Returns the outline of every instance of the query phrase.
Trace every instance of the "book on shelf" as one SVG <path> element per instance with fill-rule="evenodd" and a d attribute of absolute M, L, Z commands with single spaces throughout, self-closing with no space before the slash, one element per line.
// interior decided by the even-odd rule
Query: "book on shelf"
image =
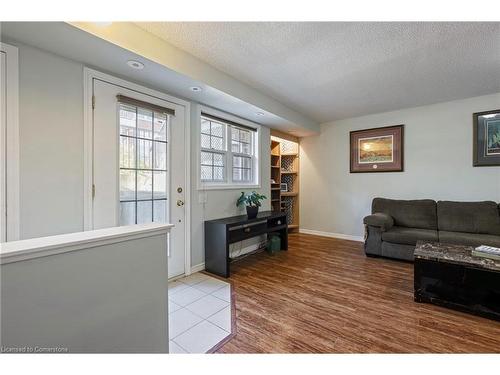
<path fill-rule="evenodd" d="M 473 250 L 472 251 L 472 255 L 491 259 L 500 260 L 500 248 L 493 247 L 489 246 L 482 245 L 478 247 L 477 247 Z"/>

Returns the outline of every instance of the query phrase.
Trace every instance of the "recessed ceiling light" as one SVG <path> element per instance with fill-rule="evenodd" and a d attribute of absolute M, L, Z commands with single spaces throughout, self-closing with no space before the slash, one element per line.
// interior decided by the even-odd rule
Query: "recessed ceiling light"
<path fill-rule="evenodd" d="M 262 112 L 256 112 L 256 115 L 260 116 L 264 116 L 265 114 Z"/>
<path fill-rule="evenodd" d="M 128 60 L 127 63 L 128 66 L 134 69 L 140 70 L 144 69 L 144 64 L 138 61 L 134 60 Z"/>
<path fill-rule="evenodd" d="M 194 92 L 198 92 L 202 91 L 202 88 L 198 86 L 194 86 L 190 87 L 190 90 Z"/>

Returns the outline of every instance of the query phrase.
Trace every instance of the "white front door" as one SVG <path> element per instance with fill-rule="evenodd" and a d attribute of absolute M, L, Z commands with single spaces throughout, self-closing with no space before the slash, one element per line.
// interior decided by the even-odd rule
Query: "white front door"
<path fill-rule="evenodd" d="M 153 96 L 99 79 L 92 78 L 93 102 L 93 210 L 92 225 L 94 229 L 124 225 L 131 225 L 152 222 L 167 222 L 175 225 L 170 234 L 169 243 L 169 277 L 174 277 L 185 273 L 185 210 L 184 206 L 186 179 L 184 151 L 185 139 L 185 107 L 168 101 L 157 96 Z"/>

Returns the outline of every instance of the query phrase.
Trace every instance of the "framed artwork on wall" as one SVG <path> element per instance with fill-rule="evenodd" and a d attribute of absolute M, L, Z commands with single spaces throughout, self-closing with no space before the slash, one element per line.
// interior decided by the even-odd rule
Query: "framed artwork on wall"
<path fill-rule="evenodd" d="M 473 116 L 473 166 L 500 166 L 500 109 L 496 110 L 474 113 Z"/>
<path fill-rule="evenodd" d="M 403 171 L 404 150 L 404 125 L 391 126 L 353 131 L 350 132 L 350 173 L 356 173 L 379 172 L 399 172 Z"/>

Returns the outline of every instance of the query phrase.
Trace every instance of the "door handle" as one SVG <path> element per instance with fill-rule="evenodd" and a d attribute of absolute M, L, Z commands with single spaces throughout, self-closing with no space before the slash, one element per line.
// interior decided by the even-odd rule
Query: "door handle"
<path fill-rule="evenodd" d="M 181 207 L 182 206 L 185 204 L 184 201 L 180 200 L 177 200 L 177 206 Z"/>

